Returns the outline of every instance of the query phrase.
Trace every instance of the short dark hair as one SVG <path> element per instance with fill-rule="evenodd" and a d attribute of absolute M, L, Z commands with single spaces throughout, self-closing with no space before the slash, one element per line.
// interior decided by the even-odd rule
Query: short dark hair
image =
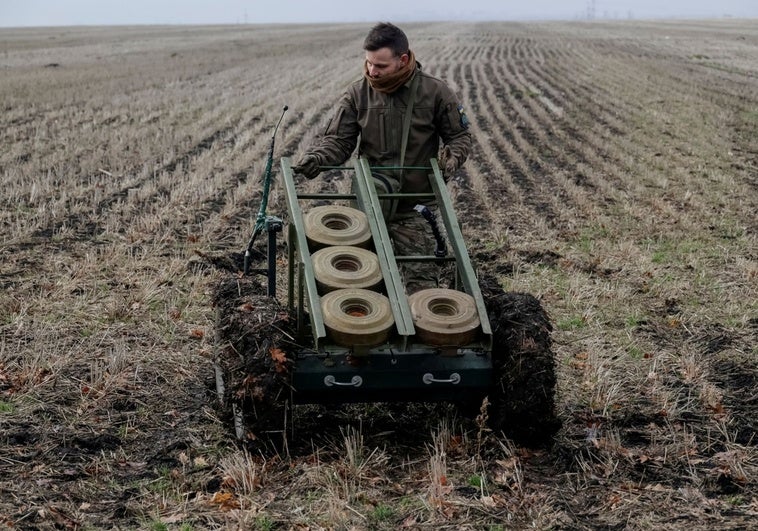
<path fill-rule="evenodd" d="M 398 57 L 409 52 L 409 45 L 407 37 L 401 29 L 390 23 L 379 23 L 372 28 L 364 41 L 363 49 L 367 51 L 375 51 L 385 47 L 391 49 L 394 55 Z"/>

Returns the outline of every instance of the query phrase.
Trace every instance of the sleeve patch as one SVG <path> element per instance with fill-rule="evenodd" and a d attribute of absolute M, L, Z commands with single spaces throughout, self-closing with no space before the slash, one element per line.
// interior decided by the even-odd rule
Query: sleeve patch
<path fill-rule="evenodd" d="M 460 124 L 463 129 L 468 129 L 470 124 L 470 122 L 465 112 L 463 105 L 458 104 L 457 109 L 459 115 L 460 123 Z"/>

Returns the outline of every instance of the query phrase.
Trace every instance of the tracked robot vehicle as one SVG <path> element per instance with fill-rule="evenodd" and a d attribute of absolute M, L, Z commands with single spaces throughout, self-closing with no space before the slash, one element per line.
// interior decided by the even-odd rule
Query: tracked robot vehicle
<path fill-rule="evenodd" d="M 352 177 L 352 194 L 298 192 L 290 158 L 281 158 L 281 176 L 287 207 L 286 220 L 264 214 L 271 180 L 272 138 L 261 208 L 245 257 L 245 276 L 237 275 L 221 284 L 214 299 L 218 308 L 216 366 L 217 395 L 241 439 L 261 441 L 290 436 L 292 429 L 292 405 L 411 401 L 424 402 L 444 401 L 458 404 L 471 414 L 484 413 L 492 429 L 530 445 L 546 444 L 558 426 L 554 411 L 555 370 L 550 338 L 551 325 L 538 300 L 528 294 L 504 292 L 494 279 L 478 279 L 436 158 L 429 161 L 430 194 L 383 194 L 375 189 L 373 174 L 388 168 L 374 168 L 362 157 L 342 169 Z M 398 256 L 393 249 L 381 202 L 410 197 L 422 202 L 436 201 L 446 239 L 431 214 L 420 207 L 438 244 L 428 255 Z M 407 295 L 400 265 L 411 261 L 447 265 L 455 277 L 450 287 L 423 290 Z M 286 300 L 277 300 L 277 272 L 286 273 Z M 257 235 L 265 233 L 269 239 L 265 256 L 252 248 Z M 286 256 L 277 256 L 277 236 L 286 233 Z M 258 255 L 264 267 L 250 268 L 254 255 Z M 268 281 L 261 283 L 251 273 L 261 273 Z"/>

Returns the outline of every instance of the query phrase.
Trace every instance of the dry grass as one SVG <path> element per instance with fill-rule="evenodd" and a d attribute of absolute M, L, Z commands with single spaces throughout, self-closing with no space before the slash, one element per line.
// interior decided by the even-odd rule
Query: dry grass
<path fill-rule="evenodd" d="M 523 449 L 439 407 L 362 406 L 343 410 L 304 408 L 295 412 L 298 438 L 280 457 L 251 454 L 236 444 L 230 425 L 216 413 L 211 357 L 214 316 L 209 297 L 220 274 L 196 253 L 224 255 L 242 251 L 252 228 L 271 129 L 284 103 L 291 107 L 278 136 L 278 155 L 296 155 L 322 130 L 342 86 L 358 75 L 365 25 L 94 28 L 0 30 L 0 188 L 0 523 L 23 528 L 281 529 L 512 528 L 738 529 L 758 517 L 756 418 L 758 414 L 758 258 L 756 240 L 758 201 L 758 35 L 754 21 L 715 21 L 510 24 L 418 24 L 407 28 L 425 69 L 451 82 L 465 102 L 476 141 L 474 154 L 451 188 L 473 257 L 509 289 L 537 294 L 553 318 L 559 375 L 559 412 L 564 424 L 549 451 Z M 344 176 L 301 184 L 306 189 L 346 189 Z M 284 215 L 283 195 L 275 186 L 268 210 Z"/>

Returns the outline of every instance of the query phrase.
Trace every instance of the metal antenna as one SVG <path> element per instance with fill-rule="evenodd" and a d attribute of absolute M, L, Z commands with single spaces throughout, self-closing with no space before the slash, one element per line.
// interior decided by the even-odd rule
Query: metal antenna
<path fill-rule="evenodd" d="M 266 214 L 268 198 L 271 184 L 271 174 L 276 133 L 288 108 L 287 104 L 283 108 L 282 113 L 274 129 L 267 155 L 267 160 L 264 175 L 264 187 L 260 206 L 255 223 L 254 230 L 244 255 L 244 274 L 249 274 L 250 266 L 250 260 L 255 240 L 265 227 L 267 218 Z"/>

